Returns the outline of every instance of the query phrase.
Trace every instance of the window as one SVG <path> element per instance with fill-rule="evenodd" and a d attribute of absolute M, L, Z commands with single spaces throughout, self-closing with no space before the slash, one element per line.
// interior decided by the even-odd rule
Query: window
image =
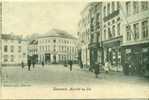
<path fill-rule="evenodd" d="M 134 40 L 139 39 L 139 24 L 137 23 L 135 24 L 134 24 L 133 28 L 134 26 Z"/>
<path fill-rule="evenodd" d="M 136 2 L 133 2 L 133 9 L 134 9 L 133 13 L 135 14 L 139 12 L 139 7 L 138 2 L 134 1 Z"/>
<path fill-rule="evenodd" d="M 45 48 L 46 50 L 44 51 L 48 51 L 48 46 L 45 46 Z"/>
<path fill-rule="evenodd" d="M 54 44 L 56 41 L 57 40 L 53 40 Z"/>
<path fill-rule="evenodd" d="M 18 40 L 18 43 L 21 44 L 21 40 Z"/>
<path fill-rule="evenodd" d="M 144 10 L 148 9 L 148 2 L 146 1 L 141 1 L 141 9 Z"/>
<path fill-rule="evenodd" d="M 113 0 L 112 5 L 112 13 L 115 9 L 115 2 Z"/>
<path fill-rule="evenodd" d="M 143 23 L 142 21 L 142 34 L 143 36 L 141 37 L 146 38 L 148 37 L 148 21 L 144 21 Z"/>
<path fill-rule="evenodd" d="M 131 31 L 130 33 L 131 27 L 130 26 L 126 26 L 127 38 L 127 40 L 131 40 Z"/>
<path fill-rule="evenodd" d="M 14 52 L 14 46 L 11 46 L 10 48 L 11 52 Z"/>
<path fill-rule="evenodd" d="M 119 37 L 120 34 L 120 22 L 117 26 L 117 33 Z"/>
<path fill-rule="evenodd" d="M 50 50 L 50 44 L 48 47 L 48 50 Z"/>
<path fill-rule="evenodd" d="M 110 13 L 110 3 L 108 3 L 107 8 L 107 15 L 111 14 Z"/>
<path fill-rule="evenodd" d="M 115 37 L 115 26 L 113 26 L 112 29 L 112 33 L 113 35 L 111 36 Z"/>
<path fill-rule="evenodd" d="M 91 25 L 90 23 L 91 27 L 91 32 L 95 31 L 94 30 L 93 21 L 94 23 L 94 18 L 91 18 Z"/>
<path fill-rule="evenodd" d="M 94 37 L 92 33 L 91 36 L 91 43 L 93 43 Z"/>
<path fill-rule="evenodd" d="M 108 38 L 111 39 L 112 37 L 112 36 L 110 28 L 108 28 Z"/>
<path fill-rule="evenodd" d="M 131 8 L 130 2 L 126 2 L 126 9 L 128 17 L 131 13 L 130 14 L 131 10 L 130 8 Z"/>
<path fill-rule="evenodd" d="M 8 52 L 8 46 L 6 44 L 4 47 L 4 52 Z"/>
<path fill-rule="evenodd" d="M 14 55 L 11 55 L 11 62 L 15 61 L 14 60 Z"/>
<path fill-rule="evenodd" d="M 117 2 L 117 10 L 120 9 L 120 4 L 121 3 Z"/>
<path fill-rule="evenodd" d="M 21 52 L 21 46 L 18 46 L 18 52 Z"/>
<path fill-rule="evenodd" d="M 97 13 L 96 18 L 96 29 L 99 29 L 100 27 L 100 26 L 99 23 L 100 25 L 99 18 L 99 13 Z"/>
<path fill-rule="evenodd" d="M 104 18 L 106 15 L 106 7 L 104 5 Z"/>
<path fill-rule="evenodd" d="M 8 55 L 4 55 L 4 62 L 7 62 L 8 60 Z"/>
<path fill-rule="evenodd" d="M 104 31 L 104 40 L 106 40 L 106 28 Z"/>
<path fill-rule="evenodd" d="M 94 34 L 93 37 L 93 42 L 96 43 L 97 41 L 97 37 L 98 39 L 97 34 Z"/>

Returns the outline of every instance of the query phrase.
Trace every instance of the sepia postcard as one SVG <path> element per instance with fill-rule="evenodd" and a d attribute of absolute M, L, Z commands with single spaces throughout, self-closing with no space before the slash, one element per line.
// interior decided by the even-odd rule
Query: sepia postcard
<path fill-rule="evenodd" d="M 2 0 L 0 3 L 0 99 L 77 99 L 100 100 L 149 100 L 149 0 L 135 1 L 130 0 L 124 1 L 101 0 L 97 1 L 77 0 L 34 0 Z"/>

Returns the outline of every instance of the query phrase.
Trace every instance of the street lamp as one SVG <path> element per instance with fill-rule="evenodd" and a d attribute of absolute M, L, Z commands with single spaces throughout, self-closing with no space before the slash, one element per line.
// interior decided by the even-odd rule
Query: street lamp
<path fill-rule="evenodd" d="M 53 62 L 55 65 L 56 61 L 56 48 L 55 50 L 56 47 L 55 42 L 56 44 L 56 40 L 53 40 L 54 44 L 54 51 L 53 49 L 54 53 L 53 58 L 54 58 L 54 62 Z"/>

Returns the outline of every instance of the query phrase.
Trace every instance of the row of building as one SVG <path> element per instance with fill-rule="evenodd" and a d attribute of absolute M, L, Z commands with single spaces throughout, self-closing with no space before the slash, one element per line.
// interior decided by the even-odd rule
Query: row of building
<path fill-rule="evenodd" d="M 88 3 L 86 7 L 82 10 L 81 15 L 81 19 L 79 23 L 79 30 L 78 34 L 81 47 L 79 51 L 79 53 L 82 55 L 79 57 L 81 62 L 85 66 L 90 66 L 92 67 L 95 63 L 96 62 L 100 63 L 105 64 L 105 62 L 109 62 L 112 66 L 111 69 L 119 71 L 125 70 L 125 63 L 129 63 L 135 67 L 133 72 L 140 73 L 142 68 L 143 70 L 144 66 L 146 66 L 149 61 L 149 2 L 147 1 L 128 1 L 122 2 L 118 1 L 114 1 L 110 2 L 107 1 L 103 2 L 94 2 Z"/>
<path fill-rule="evenodd" d="M 28 41 L 24 39 L 20 36 L 18 36 L 11 34 L 3 34 L 1 35 L 2 43 L 2 50 L 1 48 L 2 52 L 1 50 L 2 54 L 2 59 L 1 57 L 2 65 L 8 66 L 6 65 L 16 65 L 21 64 L 22 60 L 24 63 L 27 63 L 27 47 Z"/>
<path fill-rule="evenodd" d="M 65 63 L 70 60 L 77 62 L 77 40 L 76 38 L 64 31 L 58 30 L 59 29 L 54 29 L 44 34 L 40 35 L 36 37 L 25 38 L 11 34 L 3 34 L 1 35 L 2 45 L 2 55 L 1 62 L 2 60 L 2 65 L 6 66 L 11 65 L 18 65 L 22 63 L 23 61 L 26 65 L 29 59 L 30 60 L 35 63 L 39 64 L 43 62 L 43 63 L 47 64 L 54 63 Z"/>
<path fill-rule="evenodd" d="M 2 28 L 2 3 L 0 2 L 0 59 L 2 54 L 1 53 L 2 53 L 1 50 L 1 40 Z M 1 71 L 1 59 L 0 61 L 0 73 Z"/>

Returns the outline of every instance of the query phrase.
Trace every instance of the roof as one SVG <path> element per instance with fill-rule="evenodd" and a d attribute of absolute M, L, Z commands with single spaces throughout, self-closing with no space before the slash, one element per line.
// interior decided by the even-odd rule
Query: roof
<path fill-rule="evenodd" d="M 10 40 L 22 40 L 22 37 L 20 36 L 9 34 L 1 34 L 1 38 L 3 39 Z"/>
<path fill-rule="evenodd" d="M 76 39 L 76 37 L 74 37 L 74 36 L 70 34 L 65 31 L 57 29 L 53 29 L 44 34 L 38 37 L 38 38 L 45 37 L 58 37 L 65 38 Z"/>
<path fill-rule="evenodd" d="M 33 40 L 28 44 L 33 45 L 31 44 L 36 45 L 38 44 L 38 41 L 37 40 Z"/>

